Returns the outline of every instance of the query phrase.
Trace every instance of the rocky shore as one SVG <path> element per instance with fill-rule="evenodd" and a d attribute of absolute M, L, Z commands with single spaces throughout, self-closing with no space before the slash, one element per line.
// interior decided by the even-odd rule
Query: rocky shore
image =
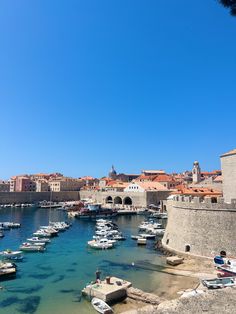
<path fill-rule="evenodd" d="M 184 259 L 184 263 L 174 267 L 166 267 L 164 272 L 169 274 L 167 279 L 163 281 L 161 287 L 151 293 L 145 293 L 138 289 L 132 288 L 128 294 L 128 296 L 124 302 L 115 306 L 115 313 L 120 314 L 145 314 L 149 313 L 166 314 L 174 314 L 207 313 L 234 313 L 236 306 L 236 289 L 232 288 L 210 291 L 199 285 L 202 278 L 212 278 L 216 277 L 216 271 L 211 260 L 201 260 L 185 257 Z M 193 297 L 188 297 L 180 298 L 183 292 L 188 289 L 192 290 L 197 288 L 206 290 L 203 294 L 200 294 Z M 156 281 L 160 280 L 157 274 Z"/>
<path fill-rule="evenodd" d="M 212 314 L 219 313 L 230 314 L 235 313 L 236 305 L 236 288 L 226 288 L 218 290 L 209 290 L 202 294 L 197 295 L 193 297 L 187 297 L 161 303 L 159 306 L 145 306 L 139 309 L 129 310 L 122 314 L 187 314 L 198 313 L 198 314 L 205 313 Z"/>

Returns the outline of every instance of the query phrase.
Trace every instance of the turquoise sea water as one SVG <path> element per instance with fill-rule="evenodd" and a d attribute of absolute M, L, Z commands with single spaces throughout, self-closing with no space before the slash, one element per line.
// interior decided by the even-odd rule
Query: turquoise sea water
<path fill-rule="evenodd" d="M 153 278 L 153 274 L 156 270 L 154 264 L 163 264 L 163 260 L 154 247 L 154 241 L 149 241 L 146 247 L 137 246 L 136 241 L 131 239 L 129 235 L 137 233 L 137 227 L 145 217 L 144 216 L 119 216 L 113 220 L 127 237 L 127 241 L 120 241 L 115 249 L 98 251 L 87 247 L 87 241 L 93 237 L 96 222 L 73 219 L 71 228 L 64 232 L 60 232 L 58 237 L 52 238 L 51 243 L 47 245 L 47 250 L 43 253 L 25 253 L 23 262 L 18 262 L 18 270 L 16 279 L 2 282 L 0 284 L 4 289 L 0 291 L 0 313 L 8 314 L 23 313 L 48 314 L 54 313 L 61 314 L 67 313 L 74 314 L 96 313 L 88 301 L 81 297 L 81 290 L 88 283 L 95 279 L 95 272 L 98 267 L 102 272 L 102 277 L 113 275 L 132 282 L 134 286 L 147 291 L 156 290 L 161 283 L 162 274 L 158 283 Z M 68 220 L 64 212 L 60 210 L 54 210 L 31 208 L 13 208 L 11 209 L 0 209 L 0 221 L 12 221 L 21 223 L 21 228 L 5 231 L 5 237 L 0 240 L 0 251 L 7 249 L 18 250 L 20 244 L 26 241 L 40 225 L 47 225 L 49 220 L 54 221 Z"/>

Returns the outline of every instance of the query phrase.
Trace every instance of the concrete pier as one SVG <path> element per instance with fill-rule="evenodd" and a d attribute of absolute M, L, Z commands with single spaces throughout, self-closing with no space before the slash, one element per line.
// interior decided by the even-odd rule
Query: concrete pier
<path fill-rule="evenodd" d="M 127 296 L 127 289 L 133 285 L 131 283 L 116 277 L 108 277 L 107 279 L 98 283 L 90 284 L 85 287 L 82 291 L 82 294 L 87 296 L 91 298 L 96 297 L 106 302 L 113 302 L 118 301 L 118 300 Z"/>

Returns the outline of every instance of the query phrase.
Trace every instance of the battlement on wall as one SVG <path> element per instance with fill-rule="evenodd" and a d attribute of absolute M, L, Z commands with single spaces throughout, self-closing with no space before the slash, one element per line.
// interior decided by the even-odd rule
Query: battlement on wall
<path fill-rule="evenodd" d="M 193 196 L 175 195 L 171 201 L 172 202 L 172 206 L 185 208 L 194 209 L 200 209 L 221 210 L 236 210 L 236 200 L 234 200 L 229 204 L 230 203 L 225 203 L 223 197 L 199 197 Z"/>

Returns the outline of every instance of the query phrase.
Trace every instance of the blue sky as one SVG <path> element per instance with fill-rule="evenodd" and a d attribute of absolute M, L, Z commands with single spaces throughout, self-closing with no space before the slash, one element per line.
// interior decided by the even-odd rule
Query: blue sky
<path fill-rule="evenodd" d="M 14 174 L 59 171 L 67 175 L 78 177 L 84 175 L 101 176 L 106 174 L 113 163 L 118 172 L 137 173 L 142 169 L 164 169 L 169 172 L 191 169 L 193 160 L 198 160 L 204 170 L 220 168 L 219 155 L 236 147 L 235 107 L 236 59 L 236 18 L 232 18 L 227 11 L 214 0 L 187 1 L 139 0 L 85 0 L 50 1 L 44 0 L 2 0 L 0 4 L 0 110 L 1 133 L 0 178 L 7 178 Z"/>

